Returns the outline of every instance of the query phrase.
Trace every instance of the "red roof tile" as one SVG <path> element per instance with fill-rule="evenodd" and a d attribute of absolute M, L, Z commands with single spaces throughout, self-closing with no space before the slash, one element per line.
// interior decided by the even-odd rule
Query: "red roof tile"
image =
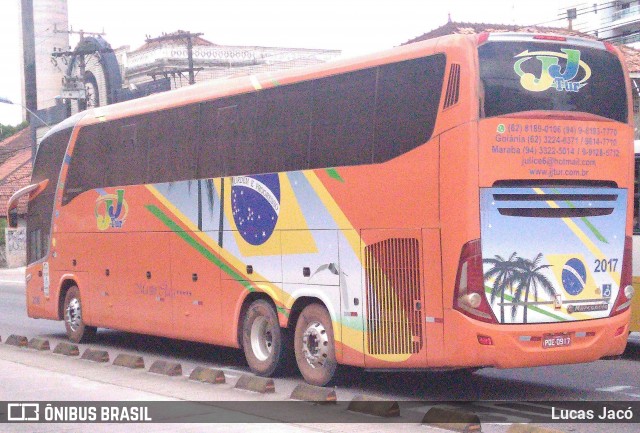
<path fill-rule="evenodd" d="M 31 157 L 31 142 L 30 129 L 27 128 L 0 142 L 0 217 L 5 217 L 9 198 L 18 190 L 23 187 L 28 185 L 30 181 L 32 168 Z M 25 214 L 27 210 L 27 201 L 25 196 L 19 201 L 18 210 L 19 214 Z"/>

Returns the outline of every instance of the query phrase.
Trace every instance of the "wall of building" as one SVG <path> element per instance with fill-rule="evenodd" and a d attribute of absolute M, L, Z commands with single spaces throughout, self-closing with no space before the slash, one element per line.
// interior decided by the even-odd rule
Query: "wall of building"
<path fill-rule="evenodd" d="M 42 109 L 55 106 L 55 97 L 60 95 L 62 79 L 64 75 L 64 64 L 54 64 L 51 60 L 51 53 L 56 49 L 69 50 L 69 34 L 65 33 L 68 29 L 68 15 L 67 0 L 33 0 L 35 37 L 37 86 L 38 92 L 38 109 Z"/>

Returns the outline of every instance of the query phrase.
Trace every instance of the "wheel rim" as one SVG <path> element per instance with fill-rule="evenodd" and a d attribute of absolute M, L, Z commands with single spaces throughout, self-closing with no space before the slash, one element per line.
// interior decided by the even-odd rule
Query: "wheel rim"
<path fill-rule="evenodd" d="M 320 368 L 324 367 L 329 355 L 329 340 L 327 332 L 324 326 L 319 322 L 313 322 L 308 326 L 303 335 L 302 347 L 302 351 L 308 364 L 313 368 Z"/>
<path fill-rule="evenodd" d="M 273 350 L 273 335 L 268 320 L 264 317 L 259 317 L 252 323 L 250 335 L 251 346 L 254 354 L 258 360 L 263 361 L 269 358 Z"/>
<path fill-rule="evenodd" d="M 66 310 L 66 320 L 68 325 L 72 332 L 75 332 L 80 326 L 82 322 L 82 317 L 81 306 L 80 302 L 77 298 L 73 298 L 69 303 Z"/>

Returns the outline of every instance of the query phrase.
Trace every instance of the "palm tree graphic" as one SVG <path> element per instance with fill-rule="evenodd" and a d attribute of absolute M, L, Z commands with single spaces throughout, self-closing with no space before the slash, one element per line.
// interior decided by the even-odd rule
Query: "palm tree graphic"
<path fill-rule="evenodd" d="M 505 290 L 509 289 L 513 294 L 513 301 L 511 315 L 514 320 L 520 305 L 524 307 L 523 316 L 523 323 L 527 323 L 528 302 L 532 293 L 536 303 L 538 299 L 538 292 L 541 288 L 552 299 L 556 297 L 556 292 L 551 282 L 542 271 L 552 266 L 540 264 L 543 256 L 541 252 L 532 260 L 519 257 L 515 252 L 506 260 L 497 255 L 491 259 L 484 259 L 483 262 L 493 265 L 484 275 L 485 281 L 494 277 L 491 295 L 491 304 L 499 294 L 501 299 L 501 323 L 504 323 L 504 298 Z"/>
<path fill-rule="evenodd" d="M 494 258 L 484 259 L 483 262 L 493 265 L 484 275 L 485 281 L 494 277 L 493 287 L 492 285 L 490 302 L 493 304 L 496 297 L 500 295 L 500 323 L 504 323 L 504 296 L 507 289 L 513 294 L 513 285 L 515 282 L 517 253 L 513 252 L 510 257 L 506 260 L 500 255 L 495 255 Z"/>

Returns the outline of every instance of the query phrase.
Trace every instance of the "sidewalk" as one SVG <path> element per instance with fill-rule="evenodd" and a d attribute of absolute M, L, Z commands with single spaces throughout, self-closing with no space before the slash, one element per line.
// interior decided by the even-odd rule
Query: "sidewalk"
<path fill-rule="evenodd" d="M 13 283 L 25 283 L 25 272 L 26 268 L 24 267 L 12 268 L 0 268 L 0 282 Z"/>
<path fill-rule="evenodd" d="M 69 402 L 71 406 L 85 403 L 96 406 L 107 405 L 111 402 L 134 403 L 140 406 L 157 402 L 192 402 L 187 414 L 176 405 L 171 405 L 150 423 L 107 424 L 103 423 L 7 423 L 0 425 L 1 432 L 90 432 L 95 433 L 127 431 L 137 433 L 194 432 L 252 432 L 269 433 L 273 432 L 298 433 L 306 432 L 393 433 L 400 431 L 426 433 L 440 431 L 420 424 L 422 413 L 405 412 L 402 423 L 394 424 L 381 423 L 378 418 L 346 411 L 346 404 L 320 405 L 303 402 L 290 407 L 300 415 L 295 418 L 311 420 L 320 418 L 329 422 L 315 424 L 286 421 L 287 413 L 273 410 L 269 402 L 291 402 L 285 394 L 261 394 L 235 389 L 236 378 L 228 376 L 225 384 L 215 385 L 189 380 L 185 376 L 170 377 L 150 373 L 144 369 L 130 369 L 106 363 L 98 363 L 66 356 L 6 345 L 4 339 L 0 345 L 0 412 L 8 410 L 7 402 L 16 403 L 38 402 L 41 414 L 48 402 Z M 209 420 L 242 420 L 247 423 L 217 423 Z M 488 433 L 503 433 L 505 428 L 489 429 Z M 188 419 L 196 422 L 182 423 Z"/>

